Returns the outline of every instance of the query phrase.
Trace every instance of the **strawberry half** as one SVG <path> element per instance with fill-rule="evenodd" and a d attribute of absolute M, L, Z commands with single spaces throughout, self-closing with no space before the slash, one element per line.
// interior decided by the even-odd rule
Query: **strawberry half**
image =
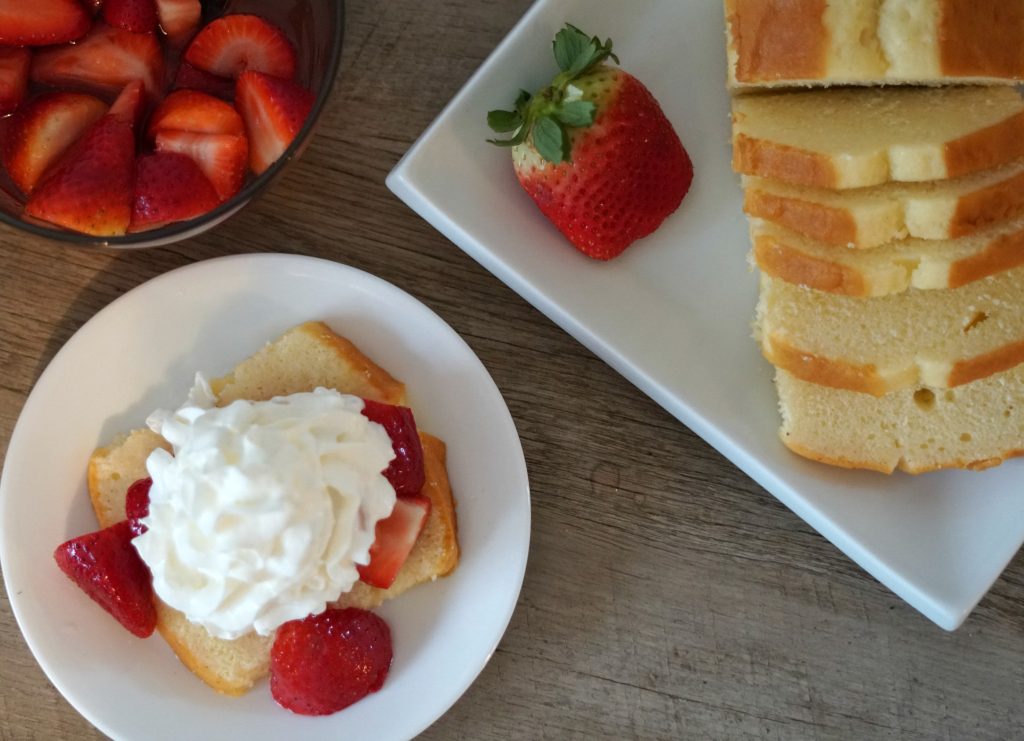
<path fill-rule="evenodd" d="M 106 92 L 119 92 L 129 83 L 135 80 L 142 80 L 148 93 L 153 97 L 157 97 L 163 85 L 164 64 L 160 46 L 153 33 L 135 33 L 99 24 L 90 34 L 74 45 L 42 50 L 34 56 L 31 71 L 31 80 L 56 87 L 81 86 Z"/>
<path fill-rule="evenodd" d="M 301 715 L 327 715 L 341 710 L 381 688 L 388 674 L 393 656 L 390 628 L 380 617 L 368 611 L 355 608 L 327 610 L 321 614 L 287 622 L 279 628 L 271 651 L 270 670 L 271 691 L 274 698 L 282 707 Z"/>
<path fill-rule="evenodd" d="M 213 186 L 194 161 L 187 156 L 171 152 L 158 152 L 140 157 L 137 162 L 133 208 L 131 218 L 130 231 L 134 232 L 158 228 L 173 222 L 188 220 L 211 210 L 220 203 Z"/>
<path fill-rule="evenodd" d="M 20 105 L 26 94 L 31 57 L 31 53 L 28 49 L 20 48 L 0 48 L 0 117 L 13 111 Z"/>
<path fill-rule="evenodd" d="M 30 46 L 59 44 L 75 40 L 87 33 L 91 25 L 91 19 L 77 0 L 0 0 L 0 45 L 11 46 Z"/>
<path fill-rule="evenodd" d="M 290 41 L 280 29 L 259 16 L 241 14 L 224 16 L 213 21 L 203 28 L 192 41 L 185 53 L 185 59 L 189 64 L 218 76 L 236 78 L 244 71 L 249 70 L 291 79 L 296 73 L 296 53 Z"/>
<path fill-rule="evenodd" d="M 422 445 L 419 438 L 412 410 L 408 408 L 364 399 L 362 414 L 370 420 L 382 425 L 391 439 L 395 457 L 383 473 L 398 495 L 414 495 L 419 493 L 424 485 L 425 475 Z"/>
<path fill-rule="evenodd" d="M 94 96 L 76 93 L 56 92 L 44 94 L 33 99 L 11 117 L 3 151 L 4 164 L 13 182 L 26 194 L 30 194 L 48 167 L 55 161 L 91 126 L 106 113 L 107 106 Z"/>
<path fill-rule="evenodd" d="M 182 61 L 177 70 L 172 87 L 176 90 L 181 89 L 190 89 L 206 93 L 225 100 L 233 100 L 235 92 L 235 81 L 230 78 L 220 77 L 194 67 L 186 62 Z"/>
<path fill-rule="evenodd" d="M 176 130 L 200 133 L 242 135 L 245 131 L 241 117 L 231 105 L 219 99 L 198 91 L 182 90 L 171 93 L 159 104 L 150 117 L 148 128 L 148 137 L 153 140 L 159 132 Z"/>
<path fill-rule="evenodd" d="M 220 200 L 224 201 L 236 194 L 242 187 L 246 177 L 248 157 L 248 144 L 245 135 L 213 134 L 203 134 L 186 131 L 159 131 L 156 137 L 155 145 L 158 152 L 174 152 L 190 157 L 199 167 L 212 184 Z"/>
<path fill-rule="evenodd" d="M 98 120 L 68 151 L 30 197 L 25 208 L 28 215 L 77 231 L 99 236 L 125 235 L 131 219 L 135 153 L 135 144 L 132 126 L 116 116 L 107 115 Z"/>
<path fill-rule="evenodd" d="M 144 33 L 154 31 L 157 24 L 157 12 L 154 0 L 104 0 L 102 8 L 104 20 L 111 26 L 137 33 Z"/>
<path fill-rule="evenodd" d="M 133 537 L 143 534 L 148 528 L 141 524 L 140 520 L 149 514 L 149 495 L 152 483 L 150 476 L 136 481 L 129 487 L 126 493 L 125 504 L 126 517 Z"/>
<path fill-rule="evenodd" d="M 672 126 L 647 88 L 630 74 L 604 63 L 613 58 L 611 42 L 590 38 L 569 24 L 556 35 L 554 46 L 555 59 L 562 71 L 549 86 L 532 96 L 522 91 L 513 111 L 489 111 L 487 124 L 498 133 L 516 133 L 508 140 L 491 140 L 495 144 L 512 147 L 514 168 L 521 185 L 551 222 L 584 254 L 603 261 L 616 256 L 636 240 L 653 232 L 680 204 L 692 184 L 693 166 Z"/>
<path fill-rule="evenodd" d="M 202 9 L 200 0 L 156 0 L 156 9 L 160 27 L 167 36 L 174 40 L 182 39 L 198 27 L 201 17 Z"/>
<path fill-rule="evenodd" d="M 131 543 L 133 537 L 128 521 L 122 521 L 108 528 L 67 541 L 54 551 L 54 557 L 61 570 L 87 594 L 132 633 L 139 637 L 147 637 L 153 633 L 157 620 L 149 571 Z"/>
<path fill-rule="evenodd" d="M 250 145 L 250 167 L 256 175 L 263 172 L 285 152 L 301 129 L 314 103 L 314 95 L 292 81 L 253 71 L 242 72 L 238 78 L 236 90 L 236 105 L 244 121 Z"/>
<path fill-rule="evenodd" d="M 427 521 L 431 507 L 431 499 L 418 494 L 397 496 L 394 509 L 389 517 L 376 523 L 375 540 L 370 549 L 370 562 L 366 565 L 357 565 L 361 581 L 384 590 L 391 586 L 408 557 Z"/>

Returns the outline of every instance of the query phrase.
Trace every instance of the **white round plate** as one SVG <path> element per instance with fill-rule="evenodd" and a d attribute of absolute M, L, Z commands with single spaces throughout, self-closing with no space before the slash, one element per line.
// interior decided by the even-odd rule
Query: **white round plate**
<path fill-rule="evenodd" d="M 55 686 L 96 728 L 117 739 L 397 739 L 413 737 L 442 715 L 462 694 L 486 664 L 508 624 L 521 586 L 529 547 L 530 511 L 528 479 L 521 445 L 508 409 L 487 371 L 464 341 L 441 318 L 403 291 L 367 273 L 329 261 L 289 255 L 245 255 L 202 262 L 167 273 L 127 293 L 87 322 L 54 358 L 29 397 L 12 436 L 0 486 L 0 557 L 10 602 L 30 648 Z M 183 667 L 158 635 L 144 641 L 133 637 L 65 577 L 52 560 L 53 548 L 70 538 L 97 529 L 86 491 L 86 465 L 92 450 L 122 431 L 141 426 L 151 409 L 175 406 L 184 399 L 196 370 L 218 376 L 291 327 L 311 319 L 323 320 L 406 384 L 419 426 L 447 441 L 449 471 L 457 505 L 462 560 L 453 575 L 419 587 L 378 610 L 392 628 L 395 653 L 389 678 L 379 692 L 332 716 L 313 718 L 294 715 L 274 704 L 265 681 L 237 700 L 215 693 Z"/>

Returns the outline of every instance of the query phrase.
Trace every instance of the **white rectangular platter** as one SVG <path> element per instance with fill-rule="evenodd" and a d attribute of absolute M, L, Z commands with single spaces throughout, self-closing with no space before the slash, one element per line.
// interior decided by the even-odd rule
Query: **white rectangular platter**
<path fill-rule="evenodd" d="M 942 472 L 916 477 L 840 470 L 802 460 L 784 449 L 777 436 L 778 419 L 770 369 L 749 334 L 758 287 L 747 265 L 748 240 L 738 181 L 731 171 L 722 4 L 716 0 L 637 0 L 599 3 L 586 0 L 538 0 L 390 174 L 387 185 L 433 226 L 717 449 L 891 590 L 946 630 L 959 626 L 1024 542 L 1024 458 L 982 473 Z M 555 71 L 550 41 L 567 20 L 591 35 L 613 38 L 622 66 L 647 84 L 678 131 L 695 164 L 695 185 L 680 209 L 654 234 L 606 265 L 578 254 L 544 218 L 517 184 L 507 152 L 487 144 L 486 111 L 509 106 L 518 88 L 535 89 L 549 81 Z"/>

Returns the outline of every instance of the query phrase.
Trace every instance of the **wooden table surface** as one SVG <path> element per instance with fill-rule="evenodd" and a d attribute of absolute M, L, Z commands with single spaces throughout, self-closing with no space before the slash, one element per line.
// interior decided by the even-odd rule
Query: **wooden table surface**
<path fill-rule="evenodd" d="M 461 333 L 502 389 L 521 436 L 531 479 L 533 528 L 529 565 L 516 613 L 496 654 L 464 696 L 423 735 L 429 739 L 638 738 L 795 738 L 1024 739 L 1024 556 L 1018 555 L 963 627 L 951 635 L 936 627 L 867 575 L 742 473 L 411 212 L 384 187 L 384 176 L 527 8 L 530 0 L 351 0 L 341 76 L 317 136 L 304 156 L 265 197 L 213 232 L 169 248 L 118 253 L 75 250 L 0 227 L 0 454 L 5 451 L 22 404 L 48 361 L 82 324 L 123 292 L 173 268 L 215 256 L 256 251 L 286 251 L 333 259 L 374 273 L 418 297 Z M 0 739 L 78 739 L 102 737 L 52 687 L 26 647 L 4 594 L 0 594 Z M 627 408 L 614 435 L 607 422 Z"/>

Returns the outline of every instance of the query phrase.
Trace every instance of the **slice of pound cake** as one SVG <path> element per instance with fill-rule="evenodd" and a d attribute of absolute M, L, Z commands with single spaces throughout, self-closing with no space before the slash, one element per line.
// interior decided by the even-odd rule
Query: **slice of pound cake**
<path fill-rule="evenodd" d="M 908 237 L 933 240 L 951 239 L 970 235 L 1024 214 L 1024 162 L 1016 161 L 1010 165 L 961 178 L 920 183 L 890 183 L 878 186 L 840 191 L 798 186 L 764 178 L 744 177 L 744 210 L 750 216 L 770 221 L 825 243 L 867 249 Z"/>
<path fill-rule="evenodd" d="M 938 291 L 912 289 L 906 292 L 874 298 L 857 298 L 809 289 L 761 274 L 761 295 L 757 309 L 756 330 L 766 359 L 805 381 L 879 396 L 895 390 L 923 385 L 939 388 L 955 387 L 1014 367 L 1024 360 L 1024 268 L 1018 268 L 956 288 Z"/>
<path fill-rule="evenodd" d="M 996 228 L 969 237 L 947 240 L 910 239 L 897 241 L 874 249 L 863 250 L 824 244 L 761 220 L 752 218 L 750 232 L 753 245 L 752 256 L 758 268 L 774 278 L 822 291 L 857 297 L 873 297 L 902 292 L 912 288 L 938 290 L 957 287 L 1024 265 L 1024 219 L 1018 219 Z"/>
<path fill-rule="evenodd" d="M 820 90 L 772 93 L 735 97 L 733 104 L 733 167 L 739 173 L 821 188 L 844 189 L 871 186 L 893 181 L 914 182 L 954 178 L 1010 163 L 1024 155 L 1024 99 L 1011 87 L 947 87 L 943 88 L 832 88 Z"/>
<path fill-rule="evenodd" d="M 994 466 L 1011 457 L 1024 455 L 1024 364 L 1013 369 L 952 389 L 923 387 L 907 388 L 878 397 L 853 391 L 831 388 L 801 380 L 783 369 L 777 369 L 775 380 L 782 417 L 781 440 L 794 452 L 813 460 L 849 468 L 861 468 L 890 473 L 898 468 L 909 473 L 921 473 L 943 468 L 965 468 L 978 470 Z"/>
<path fill-rule="evenodd" d="M 897 83 L 932 84 L 958 82 L 1005 84 L 1024 78 L 1024 5 L 1014 0 L 725 0 L 729 84 L 734 88 L 844 84 L 881 85 Z"/>

